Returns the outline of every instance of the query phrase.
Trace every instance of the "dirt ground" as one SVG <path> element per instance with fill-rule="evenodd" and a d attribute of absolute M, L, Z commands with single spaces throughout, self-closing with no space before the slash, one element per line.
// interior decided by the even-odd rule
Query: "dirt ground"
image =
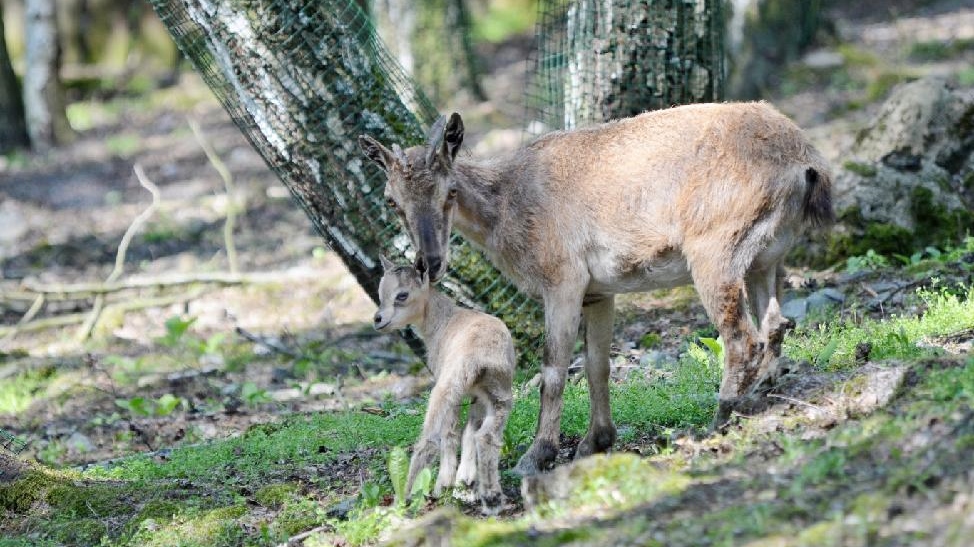
<path fill-rule="evenodd" d="M 144 97 L 118 97 L 110 103 L 75 104 L 75 121 L 81 128 L 74 143 L 45 154 L 0 157 L 0 326 L 14 327 L 34 303 L 23 290 L 41 286 L 53 291 L 33 321 L 76 314 L 83 320 L 93 299 L 58 300 L 56 288 L 105 281 L 113 267 L 124 232 L 151 201 L 132 170 L 138 164 L 161 191 L 160 207 L 136 235 L 126 253 L 123 281 L 152 280 L 146 288 L 111 294 L 92 340 L 77 342 L 78 320 L 67 326 L 7 333 L 0 341 L 0 382 L 28 372 L 43 375 L 57 370 L 62 378 L 22 410 L 0 416 L 0 427 L 27 441 L 24 455 L 57 465 L 79 465 L 236 434 L 253 424 L 273 422 L 284 414 L 369 406 L 388 398 L 412 398 L 429 384 L 429 376 L 396 335 L 375 335 L 370 328 L 375 307 L 311 228 L 310 223 L 194 74 L 186 73 L 175 86 Z M 838 20 L 838 38 L 882 60 L 865 71 L 886 70 L 913 76 L 951 72 L 961 60 L 915 63 L 905 52 L 910 41 L 974 40 L 974 9 L 961 2 L 938 2 L 897 16 L 848 12 Z M 630 368 L 677 356 L 691 335 L 714 335 L 692 289 L 667 293 L 622 297 L 615 339 L 614 373 L 621 378 Z M 476 154 L 519 143 L 518 91 L 524 89 L 524 53 L 530 42 L 524 37 L 487 51 L 491 71 L 484 84 L 492 101 L 445 105 L 450 109 L 469 113 L 469 139 Z M 858 91 L 822 83 L 774 101 L 801 124 L 830 158 L 836 161 L 875 106 L 841 110 Z M 910 300 L 893 299 L 873 305 L 877 284 L 914 284 L 912 279 L 856 277 L 837 272 L 793 271 L 788 294 L 802 295 L 821 287 L 835 287 L 851 301 L 867 303 L 858 312 L 879 316 L 906 310 Z M 238 212 L 233 237 L 245 279 L 242 283 L 163 286 L 174 277 L 228 272 L 224 224 L 229 206 Z M 188 126 L 194 119 L 234 177 L 231 196 Z M 157 401 L 167 394 L 179 398 L 182 412 L 152 416 L 126 410 L 133 400 Z M 193 319 L 185 334 L 177 335 L 165 324 L 174 318 Z M 659 343 L 649 350 L 638 343 L 646 333 L 659 333 Z M 122 304 L 141 303 L 149 307 L 121 313 Z M 169 304 L 151 306 L 154 298 L 169 298 Z"/>

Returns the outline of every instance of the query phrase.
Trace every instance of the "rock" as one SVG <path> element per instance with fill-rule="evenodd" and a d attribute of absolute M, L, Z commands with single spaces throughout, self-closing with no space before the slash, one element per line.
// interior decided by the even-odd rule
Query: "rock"
<path fill-rule="evenodd" d="M 843 166 L 836 166 L 834 185 L 834 201 L 839 223 L 834 232 L 828 260 L 833 261 L 873 249 L 883 254 L 898 253 L 905 254 L 924 245 L 941 245 L 947 240 L 963 236 L 974 222 L 971 210 L 974 202 L 974 89 L 955 89 L 943 78 L 926 78 L 898 86 L 869 125 L 858 136 Z"/>
<path fill-rule="evenodd" d="M 92 451 L 95 447 L 93 443 L 88 436 L 76 431 L 70 435 L 70 437 L 66 440 L 66 444 L 69 450 L 74 454 L 84 454 Z"/>
<path fill-rule="evenodd" d="M 814 292 L 806 298 L 808 311 L 819 310 L 831 305 L 840 304 L 845 301 L 845 295 L 841 292 L 833 288 L 827 288 Z"/>
<path fill-rule="evenodd" d="M 796 298 L 786 302 L 782 307 L 781 313 L 787 318 L 797 322 L 803 319 L 807 315 L 809 307 L 808 300 L 804 298 Z"/>

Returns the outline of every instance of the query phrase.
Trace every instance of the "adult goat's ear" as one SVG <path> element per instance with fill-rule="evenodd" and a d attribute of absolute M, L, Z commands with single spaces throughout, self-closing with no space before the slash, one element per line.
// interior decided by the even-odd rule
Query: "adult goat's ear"
<path fill-rule="evenodd" d="M 444 153 L 448 155 L 451 162 L 454 160 L 462 145 L 464 134 L 464 127 L 461 116 L 457 113 L 452 113 L 444 131 Z"/>
<path fill-rule="evenodd" d="M 395 154 L 380 143 L 370 136 L 366 135 L 360 135 L 358 139 L 358 143 L 364 155 L 383 169 L 388 172 L 395 162 Z"/>
<path fill-rule="evenodd" d="M 387 272 L 393 270 L 395 267 L 394 263 L 393 263 L 383 255 L 380 255 L 380 261 L 384 271 Z"/>
<path fill-rule="evenodd" d="M 426 165 L 431 169 L 435 167 L 435 163 L 438 159 L 444 167 L 449 167 L 450 163 L 449 159 L 444 157 L 444 132 L 446 124 L 446 118 L 440 115 L 434 123 L 429 131 L 426 155 Z"/>

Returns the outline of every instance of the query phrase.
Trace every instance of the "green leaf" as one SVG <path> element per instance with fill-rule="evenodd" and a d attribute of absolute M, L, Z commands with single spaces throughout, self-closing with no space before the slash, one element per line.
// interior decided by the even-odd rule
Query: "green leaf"
<path fill-rule="evenodd" d="M 366 482 L 362 488 L 362 500 L 363 508 L 369 508 L 377 506 L 381 499 L 381 490 L 378 484 L 370 482 Z"/>
<path fill-rule="evenodd" d="M 815 358 L 816 366 L 823 367 L 827 366 L 832 357 L 839 345 L 839 339 L 836 337 L 831 339 Z"/>
<path fill-rule="evenodd" d="M 405 449 L 399 446 L 391 448 L 387 458 L 387 467 L 389 475 L 393 488 L 397 504 L 404 505 L 406 500 L 406 489 L 408 477 L 409 463 L 409 459 Z"/>
<path fill-rule="evenodd" d="M 183 399 L 170 393 L 167 393 L 158 398 L 155 405 L 154 412 L 155 416 L 166 416 L 170 414 L 182 403 Z"/>
<path fill-rule="evenodd" d="M 421 470 L 415 480 L 410 495 L 411 498 L 417 498 L 422 500 L 432 492 L 433 480 L 433 475 L 430 468 L 426 467 Z"/>

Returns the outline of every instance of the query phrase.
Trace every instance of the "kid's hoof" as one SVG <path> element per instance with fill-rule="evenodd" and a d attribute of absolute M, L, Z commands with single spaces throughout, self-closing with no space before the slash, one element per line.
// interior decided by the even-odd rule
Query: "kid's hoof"
<path fill-rule="evenodd" d="M 553 468 L 557 454 L 557 447 L 549 442 L 535 442 L 528 451 L 521 458 L 518 463 L 513 469 L 515 473 L 523 477 L 530 476 L 545 472 Z"/>

